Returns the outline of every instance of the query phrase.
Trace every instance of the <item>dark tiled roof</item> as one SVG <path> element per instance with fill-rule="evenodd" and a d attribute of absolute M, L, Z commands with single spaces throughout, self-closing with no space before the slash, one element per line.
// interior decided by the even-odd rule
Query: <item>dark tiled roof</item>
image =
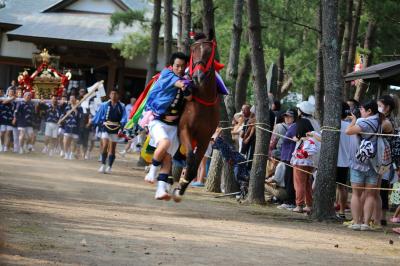
<path fill-rule="evenodd" d="M 67 12 L 58 12 L 54 13 L 50 12 L 43 13 L 43 11 L 60 2 L 59 0 L 13 0 L 8 2 L 5 8 L 0 9 L 0 24 L 12 24 L 21 26 L 6 33 L 12 39 L 20 39 L 28 37 L 37 38 L 47 38 L 52 39 L 91 42 L 107 44 L 111 44 L 120 41 L 125 34 L 130 32 L 141 31 L 139 24 L 129 28 L 123 26 L 112 35 L 107 34 L 110 23 L 110 15 L 106 14 L 87 14 Z M 143 0 L 121 0 L 128 6 L 133 9 L 142 9 L 150 6 Z"/>
<path fill-rule="evenodd" d="M 353 72 L 348 74 L 344 77 L 346 81 L 350 81 L 360 79 L 368 80 L 369 79 L 373 79 L 382 80 L 386 79 L 391 80 L 396 79 L 396 80 L 400 78 L 400 60 L 395 60 L 397 61 L 393 61 L 382 63 L 368 67 L 360 71 Z"/>

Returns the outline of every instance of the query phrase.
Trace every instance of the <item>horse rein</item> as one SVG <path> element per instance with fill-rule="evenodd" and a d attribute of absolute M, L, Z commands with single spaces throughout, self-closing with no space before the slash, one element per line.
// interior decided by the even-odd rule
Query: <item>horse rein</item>
<path fill-rule="evenodd" d="M 212 41 L 197 42 L 192 45 L 192 46 L 204 43 L 211 43 L 212 45 L 212 51 L 210 56 L 206 64 L 201 60 L 194 63 L 193 62 L 193 55 L 191 52 L 189 67 L 189 74 L 191 78 L 196 70 L 201 70 L 205 75 L 206 76 L 210 75 L 212 69 L 211 69 L 214 64 L 215 53 L 216 49 L 216 44 L 215 40 Z M 219 98 L 217 93 L 214 101 L 212 102 L 206 101 L 192 94 L 192 98 L 199 103 L 205 106 L 209 107 L 213 106 L 217 103 Z"/>

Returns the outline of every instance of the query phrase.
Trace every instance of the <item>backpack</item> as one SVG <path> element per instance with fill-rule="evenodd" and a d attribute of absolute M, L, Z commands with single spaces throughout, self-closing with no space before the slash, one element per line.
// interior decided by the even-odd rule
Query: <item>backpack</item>
<path fill-rule="evenodd" d="M 370 137 L 366 138 L 362 138 L 360 135 L 361 140 L 360 144 L 358 148 L 355 156 L 357 160 L 361 163 L 365 163 L 369 160 L 375 157 L 376 153 L 374 146 L 371 140 L 371 138 L 375 136 L 374 135 L 370 135 Z M 364 122 L 371 128 L 372 128 L 375 133 L 377 131 L 372 124 L 365 120 Z"/>
<path fill-rule="evenodd" d="M 376 158 L 372 161 L 372 165 L 377 173 L 381 175 L 388 171 L 389 171 L 392 160 L 391 149 L 389 141 L 385 137 L 381 136 L 378 136 L 377 141 L 377 147 Z M 382 128 L 380 125 L 379 132 L 381 135 L 382 133 Z"/>

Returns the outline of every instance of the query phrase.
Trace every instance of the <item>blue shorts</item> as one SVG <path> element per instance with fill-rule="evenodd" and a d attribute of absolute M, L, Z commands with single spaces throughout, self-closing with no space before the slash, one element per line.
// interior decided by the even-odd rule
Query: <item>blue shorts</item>
<path fill-rule="evenodd" d="M 353 169 L 350 169 L 350 179 L 351 183 L 362 184 L 377 185 L 378 179 L 378 175 L 372 168 L 365 172 Z"/>

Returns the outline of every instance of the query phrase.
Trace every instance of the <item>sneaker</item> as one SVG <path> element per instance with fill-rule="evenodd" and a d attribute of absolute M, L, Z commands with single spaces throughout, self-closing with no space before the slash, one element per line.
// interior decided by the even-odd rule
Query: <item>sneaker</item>
<path fill-rule="evenodd" d="M 297 206 L 297 207 L 291 210 L 294 212 L 299 213 L 303 213 L 303 208 L 301 206 Z"/>
<path fill-rule="evenodd" d="M 367 224 L 361 224 L 360 229 L 362 231 L 370 231 L 373 229 Z"/>
<path fill-rule="evenodd" d="M 311 207 L 307 206 L 304 208 L 303 207 L 303 212 L 310 213 L 311 213 Z"/>
<path fill-rule="evenodd" d="M 63 150 L 61 150 L 60 153 L 60 157 L 63 157 L 65 155 Z"/>
<path fill-rule="evenodd" d="M 3 152 L 3 147 L 4 146 L 0 145 L 0 152 Z"/>
<path fill-rule="evenodd" d="M 276 207 L 279 209 L 288 209 L 286 208 L 290 205 L 286 204 L 282 204 Z"/>
<path fill-rule="evenodd" d="M 51 149 L 48 154 L 51 158 L 52 157 L 54 153 L 54 151 L 55 150 Z"/>
<path fill-rule="evenodd" d="M 28 146 L 28 152 L 33 152 L 34 150 L 33 151 L 33 147 L 30 143 Z"/>
<path fill-rule="evenodd" d="M 144 181 L 153 184 L 155 181 L 157 177 L 158 172 L 161 167 L 160 166 L 156 166 L 152 165 L 150 167 L 149 173 L 146 175 Z"/>
<path fill-rule="evenodd" d="M 341 225 L 348 227 L 354 224 L 354 221 L 352 220 L 348 221 L 343 222 L 343 224 Z"/>
<path fill-rule="evenodd" d="M 24 154 L 24 152 L 23 148 L 20 148 L 19 150 L 19 154 Z"/>
<path fill-rule="evenodd" d="M 276 207 L 279 209 L 283 209 L 291 211 L 292 210 L 296 208 L 296 206 L 292 204 L 282 204 Z"/>
<path fill-rule="evenodd" d="M 361 229 L 361 225 L 359 224 L 352 224 L 348 226 L 348 228 L 353 230 L 356 231 L 360 231 Z"/>
<path fill-rule="evenodd" d="M 205 186 L 204 183 L 200 182 L 194 182 L 190 185 L 193 187 L 204 187 Z"/>
<path fill-rule="evenodd" d="M 123 150 L 118 153 L 123 157 L 125 157 L 126 153 L 127 153 L 126 150 Z"/>
<path fill-rule="evenodd" d="M 105 173 L 106 171 L 106 165 L 104 164 L 102 164 L 98 170 L 99 173 Z"/>
<path fill-rule="evenodd" d="M 340 220 L 346 220 L 346 217 L 344 213 L 336 213 L 336 218 Z"/>
<path fill-rule="evenodd" d="M 90 154 L 91 153 L 87 152 L 84 157 L 85 160 L 90 160 Z"/>
<path fill-rule="evenodd" d="M 76 159 L 76 158 L 75 154 L 71 152 L 68 157 L 68 160 L 72 160 Z"/>
<path fill-rule="evenodd" d="M 166 182 L 162 181 L 158 181 L 157 185 L 157 189 L 155 195 L 155 199 L 159 200 L 163 200 L 168 201 L 172 198 L 171 197 L 169 193 L 169 191 L 171 187 L 171 185 Z"/>
<path fill-rule="evenodd" d="M 67 160 L 69 159 L 69 154 L 67 153 L 64 154 L 64 159 Z"/>
<path fill-rule="evenodd" d="M 112 167 L 108 166 L 105 171 L 106 174 L 111 174 L 112 172 Z"/>
<path fill-rule="evenodd" d="M 3 152 L 7 152 L 8 150 L 7 146 L 4 146 L 3 148 Z"/>
<path fill-rule="evenodd" d="M 49 151 L 47 146 L 45 146 L 42 151 L 43 154 L 47 154 Z"/>

